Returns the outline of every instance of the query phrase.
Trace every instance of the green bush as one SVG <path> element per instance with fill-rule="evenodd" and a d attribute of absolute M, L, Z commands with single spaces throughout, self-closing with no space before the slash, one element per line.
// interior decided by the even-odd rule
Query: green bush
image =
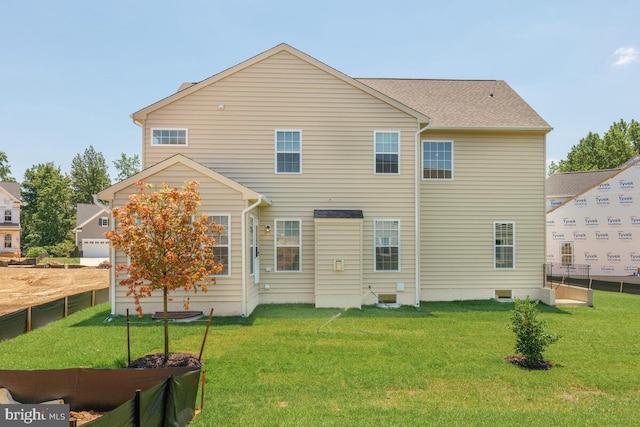
<path fill-rule="evenodd" d="M 542 353 L 549 345 L 558 341 L 559 337 L 554 334 L 550 334 L 545 331 L 546 322 L 542 320 L 538 319 L 537 301 L 532 302 L 528 295 L 525 300 L 515 299 L 515 308 L 511 320 L 511 330 L 516 334 L 516 344 L 515 349 L 518 354 L 524 357 L 526 366 L 536 366 L 540 364 L 544 361 Z"/>
<path fill-rule="evenodd" d="M 43 247 L 32 247 L 30 248 L 29 248 L 25 256 L 28 258 L 35 258 L 43 254 L 48 254 L 47 250 Z"/>
<path fill-rule="evenodd" d="M 45 248 L 50 257 L 69 257 L 70 252 L 73 248 L 73 244 L 66 242 L 62 242 L 64 243 L 59 243 L 55 245 L 47 246 Z"/>

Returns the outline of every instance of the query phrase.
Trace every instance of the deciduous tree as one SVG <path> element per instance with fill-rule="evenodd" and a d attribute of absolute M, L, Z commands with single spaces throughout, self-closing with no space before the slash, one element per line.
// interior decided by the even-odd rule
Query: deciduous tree
<path fill-rule="evenodd" d="M 91 144 L 82 155 L 78 154 L 72 159 L 70 178 L 75 203 L 93 203 L 93 195 L 111 185 L 106 162 L 102 153 L 96 151 Z"/>
<path fill-rule="evenodd" d="M 598 133 L 589 132 L 586 137 L 582 138 L 578 144 L 573 146 L 566 159 L 558 163 L 552 162 L 549 167 L 548 173 L 580 171 L 596 170 L 617 168 L 631 158 L 640 152 L 640 125 L 635 119 L 628 123 L 622 119 L 618 122 L 613 123 L 602 138 Z"/>
<path fill-rule="evenodd" d="M 211 276 L 222 271 L 222 264 L 214 260 L 212 248 L 216 242 L 212 235 L 220 234 L 222 227 L 214 222 L 209 223 L 206 213 L 196 217 L 197 209 L 201 202 L 200 196 L 196 189 L 199 183 L 192 181 L 185 184 L 182 189 L 172 188 L 164 184 L 158 191 L 151 191 L 152 186 L 139 182 L 137 193 L 130 196 L 128 202 L 123 206 L 114 208 L 112 213 L 117 225 L 116 230 L 107 232 L 106 236 L 115 248 L 123 251 L 130 261 L 127 265 L 119 264 L 115 267 L 117 272 L 126 272 L 127 276 L 119 282 L 128 288 L 127 296 L 132 296 L 138 313 L 142 316 L 141 299 L 152 295 L 153 291 L 160 290 L 163 296 L 164 330 L 164 355 L 166 361 L 169 354 L 168 326 L 167 319 L 169 293 L 181 288 L 186 292 L 183 308 L 188 309 L 190 292 L 196 293 L 199 288 L 206 293 L 208 285 L 215 284 L 215 277 Z"/>
<path fill-rule="evenodd" d="M 0 181 L 9 182 L 15 182 L 15 178 L 11 177 L 11 172 L 6 153 L 0 150 Z"/>
<path fill-rule="evenodd" d="M 26 252 L 28 248 L 36 246 L 50 246 L 62 243 L 69 238 L 69 234 L 75 219 L 75 212 L 72 197 L 69 178 L 60 172 L 60 168 L 51 163 L 36 165 L 26 171 L 21 185 L 23 206 L 21 212 L 23 251 Z"/>

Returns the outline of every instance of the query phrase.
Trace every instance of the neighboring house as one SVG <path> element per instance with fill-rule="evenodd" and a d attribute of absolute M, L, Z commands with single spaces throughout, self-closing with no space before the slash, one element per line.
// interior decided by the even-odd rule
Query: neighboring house
<path fill-rule="evenodd" d="M 100 192 L 99 198 L 117 207 L 125 204 L 137 181 L 180 187 L 187 180 L 198 180 L 203 201 L 200 209 L 225 227 L 216 251 L 226 268 L 208 292 L 191 297 L 191 307 L 224 315 L 249 315 L 259 303 L 311 303 L 318 307 L 356 307 L 377 302 L 378 295 L 401 304 L 418 305 L 423 301 L 495 298 L 497 290 L 502 295 L 543 297 L 541 269 L 545 259 L 545 136 L 552 128 L 502 80 L 354 79 L 284 43 L 200 82 L 181 85 L 179 91 L 134 113 L 131 118 L 142 128 L 142 172 Z M 113 286 L 112 310 L 120 314 L 134 306 L 124 287 Z M 143 299 L 145 311 L 161 309 L 161 295 Z M 119 251 L 111 264 L 128 262 Z M 112 269 L 112 285 L 118 279 Z"/>
<path fill-rule="evenodd" d="M 109 242 L 104 235 L 109 229 L 110 217 L 110 213 L 99 205 L 82 203 L 77 205 L 77 224 L 74 230 L 75 236 L 75 243 L 80 252 L 80 256 L 87 258 L 105 258 L 109 257 Z"/>
<path fill-rule="evenodd" d="M 13 182 L 0 182 L 0 219 L 0 256 L 20 257 L 20 233 L 21 229 L 20 220 L 20 184 Z"/>
<path fill-rule="evenodd" d="M 612 170 L 577 173 L 557 174 L 549 177 L 548 181 L 554 178 L 554 186 L 561 189 L 563 181 L 569 182 L 576 181 L 576 176 L 584 177 L 594 176 L 600 180 L 583 179 L 590 185 L 547 212 L 547 262 L 570 268 L 577 264 L 590 265 L 590 275 L 631 275 L 640 271 L 640 209 L 640 156 L 636 156 L 617 169 Z M 567 184 L 568 189 L 573 184 Z"/>
<path fill-rule="evenodd" d="M 556 173 L 546 179 L 546 207 L 548 211 L 559 206 L 568 200 L 600 183 L 619 172 L 619 169 L 613 169 Z"/>

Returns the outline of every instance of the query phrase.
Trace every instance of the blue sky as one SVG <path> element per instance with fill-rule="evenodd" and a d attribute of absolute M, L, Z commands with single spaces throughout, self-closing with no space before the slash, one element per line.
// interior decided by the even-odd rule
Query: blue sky
<path fill-rule="evenodd" d="M 554 129 L 547 138 L 547 160 L 565 158 L 571 147 L 590 131 L 604 133 L 614 121 L 640 119 L 640 2 L 634 1 L 479 1 L 306 1 L 129 0 L 87 1 L 13 0 L 0 5 L 3 24 L 0 29 L 0 150 L 7 153 L 13 176 L 21 182 L 25 170 L 39 163 L 52 162 L 68 173 L 72 158 L 91 145 L 102 152 L 109 165 L 123 152 L 129 155 L 140 154 L 141 132 L 129 117 L 132 113 L 174 92 L 183 81 L 200 81 L 280 43 L 284 42 L 353 77 L 443 78 L 458 79 L 505 79 Z"/>

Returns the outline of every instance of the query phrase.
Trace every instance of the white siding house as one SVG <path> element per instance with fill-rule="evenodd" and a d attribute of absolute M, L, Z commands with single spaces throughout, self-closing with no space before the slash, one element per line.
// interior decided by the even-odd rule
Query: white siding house
<path fill-rule="evenodd" d="M 20 216 L 20 209 L 21 205 L 20 198 L 20 187 L 18 183 L 12 182 L 0 182 L 0 256 L 20 257 L 20 233 L 21 229 Z"/>

